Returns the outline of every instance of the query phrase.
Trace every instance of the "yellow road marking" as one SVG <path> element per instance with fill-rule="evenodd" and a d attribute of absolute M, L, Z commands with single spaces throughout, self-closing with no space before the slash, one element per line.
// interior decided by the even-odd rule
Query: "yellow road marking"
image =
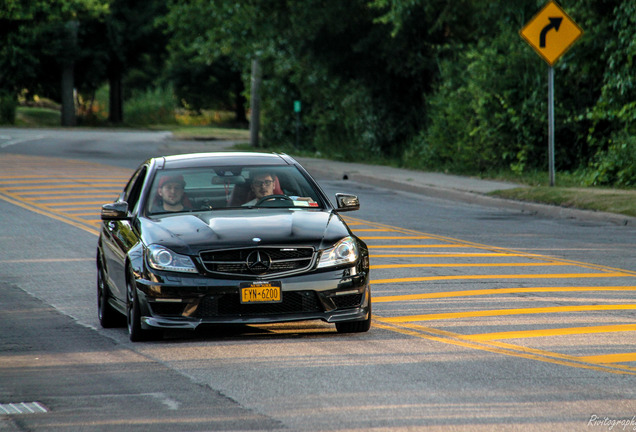
<path fill-rule="evenodd" d="M 383 318 L 383 322 L 398 323 L 452 319 L 501 316 L 537 314 L 562 313 L 575 312 L 603 311 L 616 310 L 636 310 L 636 304 L 619 304 L 615 305 L 585 305 L 565 306 L 509 309 L 468 311 L 417 315 L 405 316 Z"/>
<path fill-rule="evenodd" d="M 60 262 L 64 263 L 68 262 L 95 261 L 94 256 L 89 258 L 58 258 L 52 259 L 54 258 L 40 259 L 22 259 L 4 260 L 0 260 L 0 263 L 43 263 Z"/>
<path fill-rule="evenodd" d="M 503 342 L 493 341 L 488 342 L 476 342 L 498 347 L 505 349 L 517 349 L 522 350 L 525 352 L 542 355 L 551 356 L 577 362 L 581 361 L 579 357 L 566 355 L 538 349 L 526 347 L 522 347 L 515 345 Z M 636 375 L 636 368 L 624 365 L 612 365 L 611 368 L 618 369 L 625 371 L 631 371 L 628 373 Z M 608 367 L 608 365 L 596 364 L 597 366 L 601 367 Z"/>
<path fill-rule="evenodd" d="M 397 230 L 393 229 L 389 229 L 371 228 L 356 228 L 355 230 L 356 234 L 358 232 L 397 232 Z"/>
<path fill-rule="evenodd" d="M 456 264 L 448 263 L 426 264 L 397 264 L 375 265 L 370 266 L 371 269 L 381 269 L 404 268 L 412 268 L 431 267 L 444 268 L 449 267 L 453 268 L 464 267 L 523 267 L 546 266 L 560 266 L 569 265 L 569 264 L 553 262 L 547 263 L 538 263 L 534 262 L 532 263 L 476 263 Z"/>
<path fill-rule="evenodd" d="M 427 236 L 361 236 L 360 238 L 364 240 L 414 240 L 431 239 L 431 237 Z"/>
<path fill-rule="evenodd" d="M 522 254 L 500 253 L 467 253 L 447 254 L 443 253 L 431 254 L 375 254 L 371 253 L 369 258 L 407 258 L 416 257 L 439 258 L 452 258 L 475 257 L 525 257 L 527 256 Z"/>
<path fill-rule="evenodd" d="M 53 189 L 57 190 L 78 189 L 78 188 L 87 189 L 88 187 L 97 188 L 101 188 L 104 186 L 110 186 L 114 187 L 119 186 L 123 187 L 123 184 L 115 183 L 110 183 L 97 185 L 83 184 L 53 184 L 49 184 L 45 186 L 22 186 L 24 185 L 9 187 L 2 187 L 3 190 L 10 192 L 17 193 L 22 193 L 19 191 L 30 192 L 36 190 L 40 191 Z"/>
<path fill-rule="evenodd" d="M 594 287 L 537 287 L 515 288 L 503 288 L 476 290 L 453 291 L 390 296 L 380 296 L 372 298 L 374 303 L 378 303 L 402 301 L 432 299 L 474 296 L 493 295 L 523 293 L 558 292 L 578 292 L 607 291 L 636 291 L 636 286 L 596 286 Z"/>
<path fill-rule="evenodd" d="M 388 330 L 411 336 L 473 349 L 511 356 L 534 360 L 571 367 L 586 369 L 617 374 L 636 375 L 636 368 L 632 368 L 624 366 L 612 366 L 601 364 L 590 363 L 575 357 L 508 344 L 504 344 L 495 342 L 488 344 L 465 340 L 461 335 L 421 326 L 413 325 L 403 325 L 399 326 L 392 323 L 386 323 L 386 318 L 381 318 L 374 315 L 374 327 Z"/>
<path fill-rule="evenodd" d="M 459 244 L 429 244 L 421 245 L 418 244 L 414 245 L 368 245 L 368 249 L 376 249 L 399 248 L 411 248 L 415 249 L 420 248 L 472 248 L 472 246 L 463 245 Z"/>
<path fill-rule="evenodd" d="M 72 191 L 71 193 L 57 190 L 49 190 L 45 191 L 41 190 L 37 191 L 28 191 L 20 192 L 19 195 L 25 197 L 34 195 L 38 197 L 47 197 L 59 195 L 62 196 L 89 195 L 96 193 L 91 191 L 95 191 L 98 193 L 104 194 L 108 193 L 108 197 L 117 197 L 121 192 L 121 188 L 112 188 L 112 189 L 95 186 L 93 187 L 87 187 L 82 191 Z M 26 199 L 35 199 L 33 198 L 23 198 Z"/>
<path fill-rule="evenodd" d="M 636 369 L 620 366 L 609 367 L 605 365 L 588 363 L 595 360 L 607 363 L 622 361 L 634 361 L 636 353 L 614 354 L 603 356 L 573 357 L 492 341 L 488 343 L 469 339 L 471 336 L 464 337 L 440 330 L 430 329 L 412 324 L 382 323 L 374 319 L 374 325 L 386 328 L 390 330 L 463 346 L 470 348 L 483 350 L 570 366 L 615 373 L 625 373 L 634 374 Z M 398 240 L 423 238 L 436 240 L 447 243 L 435 245 L 372 245 L 369 249 L 388 249 L 392 248 L 405 250 L 409 248 L 470 248 L 486 250 L 490 253 L 472 254 L 467 253 L 441 254 L 417 254 L 411 253 L 392 255 L 386 254 L 371 255 L 375 258 L 388 257 L 453 257 L 482 256 L 486 257 L 503 256 L 513 256 L 547 260 L 553 264 L 543 263 L 537 265 L 561 265 L 565 263 L 589 269 L 594 269 L 608 272 L 602 274 L 584 273 L 583 277 L 598 277 L 635 276 L 636 272 L 629 271 L 573 261 L 558 260 L 559 264 L 554 264 L 558 261 L 551 257 L 526 253 L 463 241 L 375 223 L 347 218 L 351 226 L 361 226 L 374 227 L 360 229 L 359 232 L 398 232 L 407 236 L 388 237 L 380 236 L 367 238 L 382 240 L 394 239 Z M 22 207 L 75 226 L 97 235 L 98 231 L 86 226 L 102 223 L 99 221 L 87 221 L 66 216 L 59 216 L 46 211 L 50 207 L 24 202 L 24 194 L 42 196 L 48 193 L 56 193 L 60 195 L 61 183 L 77 182 L 77 179 L 55 177 L 54 181 L 59 183 L 49 189 L 32 190 L 35 187 L 24 186 L 19 197 L 11 193 L 0 194 L 0 198 Z M 102 194 L 109 189 L 103 186 L 107 179 L 102 180 L 92 179 L 92 183 L 83 187 L 93 189 L 99 189 Z M 613 287 L 580 287 L 580 291 L 592 291 L 611 290 Z M 30 170 L 50 168 L 50 163 L 43 163 L 31 164 Z M 494 290 L 473 290 L 474 293 L 478 292 L 485 293 L 471 295 L 484 295 L 488 291 L 492 293 L 502 293 L 506 290 Z M 91 163 L 91 171 L 93 166 L 101 172 L 110 172 L 110 168 Z M 385 301 L 400 301 L 408 296 L 387 296 Z M 84 166 L 89 165 L 82 162 L 62 161 L 66 164 Z M 113 187 L 121 188 L 128 177 L 122 177 L 122 183 L 113 184 Z M 434 294 L 414 294 L 420 298 L 435 298 L 433 297 L 421 297 L 428 295 L 439 295 L 444 293 Z M 635 287 L 615 287 L 616 290 L 633 290 Z M 567 291 L 569 289 L 555 288 L 543 288 L 547 290 Z M 494 278 L 508 278 L 512 276 L 495 275 Z M 582 277 L 573 275 L 560 275 L 557 277 Z M 470 291 L 466 291 L 460 294 L 446 296 L 468 295 Z M 386 279 L 386 283 L 397 281 L 399 279 Z M 521 277 L 528 277 L 537 278 L 537 275 L 523 275 Z M 115 197 L 121 189 L 113 189 Z M 556 277 L 553 275 L 538 275 L 540 277 Z M 492 276 L 479 276 L 476 278 L 493 278 Z M 75 193 L 74 189 L 69 187 L 69 193 Z M 634 308 L 634 305 L 623 305 L 627 308 Z M 51 158 L 40 158 L 38 160 L 47 161 Z M 441 277 L 445 279 L 453 279 L 457 277 Z M 427 278 L 416 278 L 420 280 L 431 280 Z M 17 165 L 14 161 L 10 161 L 13 166 Z M 502 332 L 510 335 L 515 332 Z M 546 310 L 555 308 L 536 308 Z M 475 280 L 476 276 L 467 276 Z M 116 177 L 109 177 L 112 182 Z M 599 306 L 591 306 L 598 310 Z M 529 335 L 533 331 L 529 331 L 525 334 Z M 0 190 L 7 190 L 1 186 Z M 572 291 L 577 287 L 570 287 Z M 36 176 L 27 176 L 32 179 Z M 438 277 L 432 280 L 441 280 Z M 428 332 L 425 336 L 422 332 Z M 538 289 L 528 288 L 535 291 Z M 471 266 L 477 264 L 467 264 Z M 497 264 L 487 264 L 491 266 Z M 377 281 L 373 283 L 383 283 Z M 614 305 L 605 305 L 609 307 Z"/>
<path fill-rule="evenodd" d="M 599 355 L 591 356 L 586 356 L 578 357 L 581 361 L 604 364 L 616 363 L 629 362 L 636 362 L 636 353 L 618 353 L 616 354 Z"/>
<path fill-rule="evenodd" d="M 84 207 L 88 206 L 93 207 L 97 206 L 101 207 L 104 203 L 103 201 L 98 201 L 86 202 L 79 200 L 75 200 L 72 202 L 64 202 L 56 203 L 58 202 L 44 203 L 41 204 L 51 208 L 75 207 Z"/>
<path fill-rule="evenodd" d="M 92 194 L 89 192 L 81 192 L 79 193 L 73 193 L 71 196 L 67 193 L 41 194 L 36 197 L 31 198 L 27 198 L 23 196 L 25 194 L 20 194 L 24 197 L 22 199 L 29 202 L 48 201 L 57 200 L 70 198 L 77 199 L 79 202 L 83 199 L 93 199 L 98 198 L 109 199 L 114 200 L 118 194 Z"/>
<path fill-rule="evenodd" d="M 84 224 L 87 222 L 69 215 L 60 215 L 52 213 L 47 208 L 33 204 L 26 203 L 17 198 L 4 194 L 0 193 L 0 198 L 10 203 L 34 212 L 74 226 L 97 236 L 99 235 L 99 231 L 97 231 L 93 228 Z"/>
<path fill-rule="evenodd" d="M 9 180 L 0 180 L 0 184 L 2 188 L 24 185 L 29 188 L 33 187 L 32 184 L 47 184 L 56 183 L 54 184 L 65 183 L 100 184 L 110 184 L 114 183 L 114 178 L 84 178 L 62 177 L 49 177 L 45 179 L 31 179 Z M 120 184 L 124 184 L 126 180 L 122 179 Z"/>
<path fill-rule="evenodd" d="M 515 339 L 541 337 L 585 334 L 602 333 L 621 332 L 636 331 L 636 324 L 624 324 L 622 325 L 610 325 L 600 326 L 578 327 L 559 328 L 518 331 L 499 332 L 467 335 L 466 338 L 475 341 L 499 340 L 504 339 Z"/>
<path fill-rule="evenodd" d="M 505 252 L 533 258 L 546 259 L 550 260 L 555 259 L 546 255 L 525 253 L 511 249 L 486 245 L 442 236 L 425 233 L 419 231 L 400 228 L 389 225 L 364 221 L 356 218 L 346 217 L 347 223 L 356 224 L 361 224 L 378 227 L 386 229 L 392 229 L 406 234 L 419 235 L 426 235 L 438 240 L 447 242 L 452 244 L 440 245 L 423 245 L 419 246 L 397 245 L 396 246 L 386 245 L 369 246 L 369 249 L 378 248 L 414 248 L 418 247 L 433 248 L 468 248 L 483 249 L 491 251 Z M 586 268 L 618 271 L 636 276 L 636 271 L 613 268 L 608 266 L 598 265 L 571 260 L 560 259 L 559 261 Z"/>
<path fill-rule="evenodd" d="M 578 273 L 556 274 L 523 274 L 501 275 L 473 275 L 451 276 L 412 277 L 404 278 L 384 279 L 372 280 L 371 284 L 377 284 L 415 282 L 429 281 L 452 280 L 474 280 L 497 279 L 552 279 L 575 278 L 629 277 L 633 277 L 633 274 L 618 272 L 609 272 L 605 273 Z"/>

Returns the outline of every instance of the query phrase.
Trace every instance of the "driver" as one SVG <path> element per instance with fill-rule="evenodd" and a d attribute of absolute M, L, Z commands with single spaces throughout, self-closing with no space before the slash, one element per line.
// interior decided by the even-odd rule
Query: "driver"
<path fill-rule="evenodd" d="M 263 172 L 255 175 L 251 183 L 251 190 L 255 197 L 255 198 L 243 204 L 243 206 L 251 206 L 255 205 L 258 200 L 266 196 L 273 195 L 275 186 L 274 176 L 271 173 Z"/>
<path fill-rule="evenodd" d="M 158 185 L 156 198 L 152 208 L 152 213 L 165 212 L 176 212 L 192 208 L 184 192 L 185 184 L 183 176 L 179 175 L 173 175 L 171 176 L 165 176 L 160 179 Z"/>

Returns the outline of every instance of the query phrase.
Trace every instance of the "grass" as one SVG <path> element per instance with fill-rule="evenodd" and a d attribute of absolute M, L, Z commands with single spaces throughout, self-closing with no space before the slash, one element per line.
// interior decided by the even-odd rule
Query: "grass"
<path fill-rule="evenodd" d="M 192 126 L 174 126 L 169 128 L 176 139 L 183 140 L 222 140 L 245 141 L 250 141 L 250 133 L 248 129 L 229 128 L 214 126 L 216 127 Z"/>
<path fill-rule="evenodd" d="M 49 108 L 31 107 L 18 107 L 16 114 L 16 126 L 29 127 L 59 127 L 61 123 L 61 112 L 58 110 Z"/>
<path fill-rule="evenodd" d="M 489 195 L 515 200 L 555 205 L 572 208 L 600 211 L 626 215 L 636 217 L 636 190 L 597 188 L 534 186 L 495 191 Z"/>
<path fill-rule="evenodd" d="M 548 172 L 542 171 L 528 171 L 521 174 L 517 174 L 510 171 L 505 172 L 487 173 L 487 178 L 491 179 L 523 184 L 529 186 L 549 186 L 549 176 Z M 555 172 L 555 182 L 558 187 L 578 187 L 582 185 L 584 176 L 581 172 L 576 172 L 572 173 L 568 172 Z"/>
<path fill-rule="evenodd" d="M 488 195 L 514 200 L 546 204 L 564 207 L 606 212 L 636 217 L 636 189 L 619 189 L 583 186 L 583 180 L 584 176 L 582 172 L 555 172 L 555 180 L 556 186 L 549 186 L 549 176 L 547 172 L 529 172 L 518 175 L 511 172 L 488 173 L 483 178 L 506 181 L 523 185 L 522 187 L 492 192 Z"/>

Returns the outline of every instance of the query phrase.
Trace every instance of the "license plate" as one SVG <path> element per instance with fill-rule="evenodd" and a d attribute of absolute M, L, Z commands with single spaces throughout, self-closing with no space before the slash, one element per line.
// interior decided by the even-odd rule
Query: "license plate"
<path fill-rule="evenodd" d="M 282 297 L 281 282 L 255 282 L 253 283 L 244 283 L 240 285 L 241 303 L 277 303 L 282 302 Z"/>

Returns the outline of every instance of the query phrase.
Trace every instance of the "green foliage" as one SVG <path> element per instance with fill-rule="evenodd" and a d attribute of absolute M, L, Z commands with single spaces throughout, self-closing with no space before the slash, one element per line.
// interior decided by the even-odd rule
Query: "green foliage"
<path fill-rule="evenodd" d="M 413 168 L 424 168 L 470 173 L 507 169 L 520 173 L 529 168 L 542 167 L 546 160 L 541 144 L 545 137 L 545 117 L 546 97 L 544 71 L 516 33 L 521 24 L 511 12 L 508 20 L 502 20 L 497 27 L 491 28 L 492 37 L 484 37 L 464 47 L 453 45 L 440 48 L 446 51 L 453 49 L 440 64 L 440 78 L 434 91 L 428 101 L 428 124 L 411 143 L 404 156 L 404 164 Z M 506 17 L 506 11 L 501 9 L 502 16 Z"/>
<path fill-rule="evenodd" d="M 470 173 L 507 169 L 519 173 L 529 170 L 545 169 L 547 165 L 547 67 L 516 33 L 537 11 L 534 0 L 487 7 L 473 8 L 476 15 L 472 20 L 481 23 L 477 38 L 463 37 L 461 43 L 451 40 L 437 56 L 441 59 L 439 80 L 428 101 L 428 123 L 411 143 L 405 154 L 405 165 Z M 571 15 L 585 29 L 586 34 L 572 51 L 565 54 L 555 67 L 556 163 L 558 170 L 574 170 L 585 167 L 599 149 L 607 149 L 614 132 L 623 129 L 625 124 L 609 118 L 612 113 L 624 113 L 623 120 L 633 122 L 622 105 L 599 98 L 603 94 L 612 94 L 631 86 L 634 74 L 632 61 L 633 53 L 634 2 L 578 0 L 566 5 Z M 620 73 L 607 73 L 620 68 L 607 66 L 613 63 L 629 64 L 618 84 Z M 606 10 L 615 10 L 615 15 L 607 15 Z"/>
<path fill-rule="evenodd" d="M 631 187 L 636 186 L 636 136 L 625 133 L 620 133 L 612 141 L 607 150 L 599 151 L 590 165 L 590 169 L 586 179 L 586 185 L 603 186 L 608 186 Z"/>
<path fill-rule="evenodd" d="M 240 73 L 235 64 L 226 57 L 222 57 L 210 64 L 201 62 L 198 58 L 190 53 L 178 52 L 173 52 L 164 74 L 164 79 L 174 87 L 176 95 L 181 104 L 184 108 L 198 112 L 205 109 L 222 110 L 230 110 L 234 112 L 237 123 L 247 123 L 243 81 Z"/>
<path fill-rule="evenodd" d="M 109 0 L 4 0 L 0 0 L 0 20 L 27 20 L 50 21 L 60 20 L 64 21 L 72 19 L 95 17 L 103 15 L 108 12 Z"/>
<path fill-rule="evenodd" d="M 180 102 L 185 108 L 197 111 L 204 109 L 234 110 L 237 123 L 246 123 L 246 98 L 244 81 L 250 78 L 242 72 L 248 71 L 251 59 L 259 49 L 259 40 L 254 32 L 260 25 L 253 14 L 250 2 L 233 2 L 222 0 L 195 0 L 191 1 L 173 0 L 168 3 L 168 13 L 158 21 L 170 36 L 168 47 L 169 59 L 162 78 L 172 85 Z M 261 38 L 266 41 L 268 36 L 261 34 Z"/>
<path fill-rule="evenodd" d="M 108 13 L 110 0 L 33 0 L 29 1 L 11 0 L 0 0 L 0 88 L 16 95 L 24 88 L 28 88 L 33 92 L 50 89 L 50 83 L 55 82 L 59 87 L 59 76 L 58 71 L 62 62 L 79 57 L 77 51 L 69 49 L 68 41 L 65 35 L 64 26 L 71 21 L 98 19 Z"/>
<path fill-rule="evenodd" d="M 261 105 L 263 146 L 299 146 L 298 150 L 346 160 L 398 160 L 406 167 L 467 173 L 508 172 L 518 175 L 547 169 L 547 66 L 517 33 L 546 3 L 542 0 L 495 2 L 488 0 L 243 0 L 150 0 L 143 2 L 123 0 L 79 0 L 35 1 L 0 0 L 0 87 L 15 95 L 23 89 L 55 95 L 59 80 L 57 72 L 64 61 L 75 61 L 78 91 L 87 102 L 105 80 L 122 83 L 130 123 L 174 121 L 162 114 L 177 104 L 196 111 L 211 109 L 234 110 L 240 119 L 249 105 L 251 60 L 258 58 L 262 67 Z M 582 173 L 591 184 L 636 184 L 634 145 L 636 130 L 636 38 L 636 0 L 567 0 L 562 6 L 584 30 L 584 36 L 555 64 L 556 170 Z M 70 52 L 64 39 L 64 24 L 79 19 L 78 50 Z M 174 104 L 171 92 L 154 88 L 173 88 L 180 103 Z M 293 102 L 302 102 L 302 113 L 293 113 Z"/>
<path fill-rule="evenodd" d="M 131 98 L 126 100 L 125 109 L 125 116 L 127 124 L 138 125 L 159 125 L 176 124 L 175 110 L 176 104 L 172 90 L 164 88 L 157 88 L 143 91 L 138 91 L 134 92 Z"/>
<path fill-rule="evenodd" d="M 16 115 L 16 120 L 15 124 L 18 126 L 33 127 L 55 127 L 60 125 L 61 121 L 61 114 L 59 109 L 54 109 L 43 107 L 18 107 Z"/>
<path fill-rule="evenodd" d="M 5 92 L 0 91 L 0 124 L 13 124 L 15 123 L 17 103 L 16 98 L 11 93 Z"/>
<path fill-rule="evenodd" d="M 636 56 L 636 41 L 633 35 L 633 30 L 636 26 L 636 0 L 625 0 L 617 4 L 614 9 L 613 20 L 606 25 L 613 36 L 607 40 L 603 55 L 605 67 L 603 71 L 603 84 L 596 104 L 588 108 L 585 114 L 580 116 L 590 125 L 586 136 L 588 145 L 593 152 L 588 169 L 587 184 L 600 185 L 636 186 L 636 64 L 633 60 Z"/>

